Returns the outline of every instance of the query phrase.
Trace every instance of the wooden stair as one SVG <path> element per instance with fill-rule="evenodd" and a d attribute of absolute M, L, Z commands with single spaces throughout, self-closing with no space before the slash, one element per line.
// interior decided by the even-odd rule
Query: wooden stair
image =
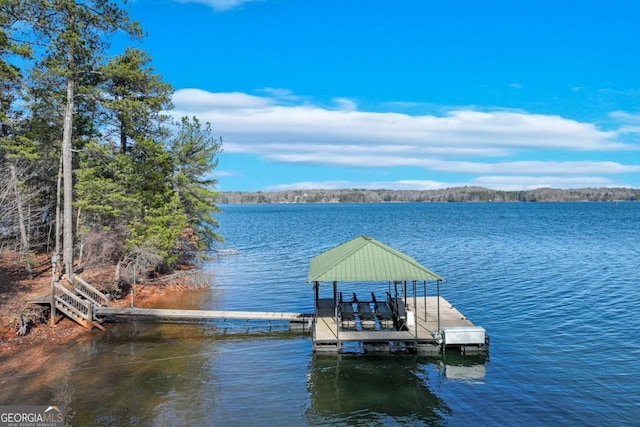
<path fill-rule="evenodd" d="M 64 314 L 72 320 L 84 327 L 90 330 L 94 327 L 104 330 L 104 328 L 98 321 L 94 320 L 95 307 L 104 307 L 108 306 L 109 298 L 101 292 L 77 276 L 73 276 L 73 288 L 69 289 L 58 282 L 54 286 L 54 294 L 55 308 L 60 312 Z"/>

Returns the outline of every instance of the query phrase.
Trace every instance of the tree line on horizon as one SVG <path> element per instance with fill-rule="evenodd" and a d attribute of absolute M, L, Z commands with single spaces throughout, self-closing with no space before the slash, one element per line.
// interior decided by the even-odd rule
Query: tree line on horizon
<path fill-rule="evenodd" d="M 74 265 L 86 266 L 110 262 L 126 268 L 129 264 L 168 270 L 222 238 L 216 232 L 215 180 L 210 176 L 222 147 L 222 141 L 213 137 L 210 124 L 186 117 L 176 123 L 166 112 L 172 108 L 171 99 L 174 90 L 151 65 L 151 56 L 140 48 L 130 46 L 114 54 L 109 43 L 116 35 L 135 43 L 143 37 L 143 31 L 118 2 L 107 0 L 1 0 L 0 5 L 0 249 L 12 248 L 21 255 L 26 269 L 31 273 L 33 251 L 44 251 L 60 262 L 67 274 L 73 274 Z"/>
<path fill-rule="evenodd" d="M 436 190 L 339 189 L 325 190 L 296 190 L 265 192 L 261 191 L 253 192 L 246 192 L 228 191 L 220 193 L 218 202 L 224 204 L 297 203 L 370 203 L 393 202 L 542 202 L 595 201 L 640 201 L 640 189 L 626 188 L 596 188 L 564 189 L 542 188 L 533 190 L 511 191 L 495 190 L 479 187 L 456 187 Z"/>

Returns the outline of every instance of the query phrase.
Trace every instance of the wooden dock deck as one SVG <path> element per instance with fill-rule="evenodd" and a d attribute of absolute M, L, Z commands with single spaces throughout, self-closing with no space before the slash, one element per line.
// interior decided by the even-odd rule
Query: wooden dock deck
<path fill-rule="evenodd" d="M 448 329 L 463 328 L 480 329 L 484 338 L 484 330 L 476 326 L 443 297 L 408 297 L 406 307 L 407 315 L 403 327 L 399 330 L 396 325 L 390 325 L 379 313 L 374 316 L 371 311 L 361 310 L 366 315 L 361 317 L 358 311 L 354 312 L 353 322 L 345 326 L 344 321 L 337 325 L 334 299 L 319 299 L 317 314 L 310 313 L 246 311 L 163 309 L 128 307 L 111 307 L 103 305 L 89 304 L 89 315 L 85 320 L 92 326 L 103 328 L 101 322 L 118 320 L 127 321 L 145 320 L 155 322 L 205 322 L 209 320 L 234 321 L 247 321 L 288 322 L 289 330 L 311 331 L 313 350 L 317 352 L 328 352 L 337 353 L 350 351 L 363 352 L 379 352 L 410 351 L 433 354 L 440 353 L 447 343 L 445 338 L 443 343 L 442 332 Z M 483 342 L 462 341 L 460 346 L 464 351 L 468 344 L 474 344 L 469 351 L 485 351 Z M 51 303 L 51 296 L 43 296 L 29 301 L 33 303 L 47 305 Z M 64 311 L 69 316 L 75 314 Z M 57 301 L 56 306 L 62 308 Z M 376 304 L 373 302 L 363 304 Z"/>
<path fill-rule="evenodd" d="M 313 320 L 313 313 L 244 311 L 203 310 L 183 309 L 163 309 L 128 307 L 110 307 L 106 305 L 99 305 L 93 304 L 87 319 L 79 319 L 80 316 L 74 316 L 66 311 L 62 312 L 76 321 L 91 321 L 92 326 L 100 327 L 101 323 L 114 320 L 131 321 L 141 320 L 163 322 L 203 322 L 209 320 L 236 321 L 246 321 L 289 322 L 289 329 L 294 330 L 309 331 Z M 43 295 L 26 300 L 28 303 L 51 306 L 51 295 Z M 60 310 L 64 308 L 60 306 L 58 301 L 55 306 Z"/>
<path fill-rule="evenodd" d="M 416 351 L 434 353 L 440 352 L 440 345 L 433 333 L 447 327 L 470 327 L 474 324 L 444 298 L 439 296 L 440 318 L 438 323 L 438 297 L 433 297 L 417 297 L 415 307 L 413 298 L 408 298 L 407 310 L 415 314 L 415 323 L 406 330 L 388 330 L 377 325 L 376 329 L 345 330 L 337 328 L 335 314 L 332 299 L 324 299 L 319 301 L 319 306 L 313 334 L 314 350 L 321 352 L 341 352 L 350 343 L 359 346 L 365 350 L 369 347 L 375 351 L 388 351 L 390 345 L 401 343 L 401 344 L 415 347 Z"/>
<path fill-rule="evenodd" d="M 145 318 L 153 320 L 189 320 L 198 321 L 210 319 L 231 320 L 254 320 L 277 321 L 302 321 L 306 319 L 310 320 L 311 314 L 284 312 L 260 312 L 238 311 L 195 310 L 173 309 L 129 308 L 102 307 L 95 308 L 95 316 L 101 318 Z"/>

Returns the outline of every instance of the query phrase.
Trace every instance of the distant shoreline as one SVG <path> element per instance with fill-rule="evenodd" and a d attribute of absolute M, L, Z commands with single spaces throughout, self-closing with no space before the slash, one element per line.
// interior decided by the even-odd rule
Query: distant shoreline
<path fill-rule="evenodd" d="M 223 204 L 263 204 L 286 203 L 374 203 L 429 202 L 433 203 L 450 202 L 595 202 L 640 201 L 640 189 L 628 188 L 597 188 L 563 189 L 541 188 L 533 190 L 513 191 L 494 190 L 480 187 L 457 187 L 437 190 L 338 189 L 332 190 L 310 189 L 306 190 L 264 191 L 248 192 L 236 191 L 220 192 L 216 203 Z"/>

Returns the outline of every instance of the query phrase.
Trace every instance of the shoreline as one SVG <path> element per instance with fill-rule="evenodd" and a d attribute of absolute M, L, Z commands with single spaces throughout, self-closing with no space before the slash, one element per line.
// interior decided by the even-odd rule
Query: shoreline
<path fill-rule="evenodd" d="M 63 316 L 52 327 L 45 323 L 32 324 L 24 336 L 17 336 L 17 318 L 23 312 L 34 313 L 33 305 L 26 302 L 28 299 L 50 293 L 51 274 L 46 255 L 37 255 L 32 279 L 28 278 L 16 254 L 9 252 L 0 252 L 0 300 L 2 308 L 0 312 L 0 385 L 6 380 L 21 376 L 27 376 L 36 372 L 56 354 L 56 349 L 72 342 L 91 338 L 95 334 L 104 333 L 96 328 L 90 331 Z M 134 303 L 136 307 L 151 308 L 169 296 L 198 291 L 198 289 L 184 286 L 156 285 L 137 285 L 134 294 Z M 112 267 L 90 269 L 79 275 L 92 284 L 104 284 L 112 279 Z M 130 305 L 130 298 L 128 294 L 123 298 L 111 301 L 111 305 L 121 307 Z"/>
<path fill-rule="evenodd" d="M 265 191 L 226 191 L 220 192 L 218 204 L 324 204 L 357 203 L 446 203 L 454 202 L 469 203 L 539 202 L 605 202 L 640 201 L 640 188 L 622 187 L 610 187 L 565 189 L 539 188 L 532 190 L 519 190 L 515 191 L 497 190 L 481 187 L 454 187 L 445 189 L 423 190 L 361 189 L 320 189 Z"/>

